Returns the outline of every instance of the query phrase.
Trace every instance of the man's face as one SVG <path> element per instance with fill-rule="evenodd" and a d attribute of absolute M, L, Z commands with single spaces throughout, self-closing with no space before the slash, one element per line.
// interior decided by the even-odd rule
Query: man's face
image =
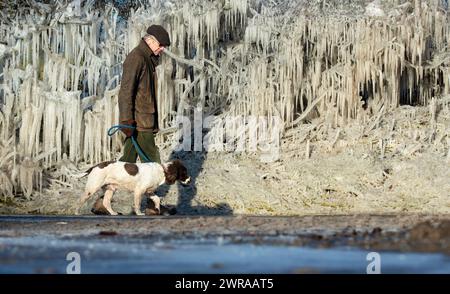
<path fill-rule="evenodd" d="M 160 54 L 160 53 L 164 51 L 165 47 L 160 45 L 160 43 L 156 40 L 157 39 L 152 37 L 148 39 L 147 43 L 152 51 L 153 51 L 154 55 L 159 56 Z"/>

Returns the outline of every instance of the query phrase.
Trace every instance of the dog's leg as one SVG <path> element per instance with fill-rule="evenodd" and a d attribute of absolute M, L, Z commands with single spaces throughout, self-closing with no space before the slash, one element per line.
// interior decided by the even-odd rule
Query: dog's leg
<path fill-rule="evenodd" d="M 93 193 L 89 191 L 86 191 L 82 197 L 80 199 L 75 211 L 75 215 L 79 215 L 80 214 L 80 210 L 84 204 L 95 192 Z"/>
<path fill-rule="evenodd" d="M 160 197 L 156 195 L 152 195 L 151 197 L 150 195 L 150 199 L 154 202 L 155 207 L 155 211 L 156 209 L 160 215 Z"/>
<path fill-rule="evenodd" d="M 142 194 L 141 191 L 135 191 L 134 194 L 134 208 L 135 214 L 141 216 L 146 214 L 142 212 L 141 211 L 141 207 L 140 209 L 141 203 L 141 198 Z"/>
<path fill-rule="evenodd" d="M 113 210 L 111 206 L 111 201 L 114 191 L 113 189 L 107 189 L 104 195 L 103 201 L 103 205 L 106 209 L 111 215 L 118 215 L 118 213 Z"/>

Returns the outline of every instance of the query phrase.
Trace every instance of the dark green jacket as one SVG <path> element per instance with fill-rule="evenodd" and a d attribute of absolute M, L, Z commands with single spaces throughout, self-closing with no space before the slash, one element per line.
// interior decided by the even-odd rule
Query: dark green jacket
<path fill-rule="evenodd" d="M 122 124 L 131 120 L 135 120 L 138 131 L 158 131 L 156 89 L 156 74 L 155 69 L 158 63 L 158 57 L 155 56 L 144 40 L 141 40 L 138 46 L 131 51 L 127 56 L 124 62 L 122 79 L 118 98 L 119 108 L 119 120 Z"/>

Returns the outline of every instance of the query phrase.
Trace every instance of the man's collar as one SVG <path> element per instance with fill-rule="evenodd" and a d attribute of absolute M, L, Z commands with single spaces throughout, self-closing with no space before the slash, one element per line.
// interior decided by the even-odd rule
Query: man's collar
<path fill-rule="evenodd" d="M 149 56 L 154 55 L 152 50 L 151 50 L 147 44 L 142 37 L 141 40 L 139 44 L 139 48 L 145 52 Z"/>

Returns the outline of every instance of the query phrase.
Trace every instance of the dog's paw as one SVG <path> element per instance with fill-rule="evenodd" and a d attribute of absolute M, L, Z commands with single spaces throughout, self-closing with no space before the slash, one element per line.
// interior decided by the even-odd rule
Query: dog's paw
<path fill-rule="evenodd" d="M 161 206 L 161 215 L 167 216 L 171 215 L 175 215 L 177 212 L 177 211 L 176 207 L 172 206 Z"/>

